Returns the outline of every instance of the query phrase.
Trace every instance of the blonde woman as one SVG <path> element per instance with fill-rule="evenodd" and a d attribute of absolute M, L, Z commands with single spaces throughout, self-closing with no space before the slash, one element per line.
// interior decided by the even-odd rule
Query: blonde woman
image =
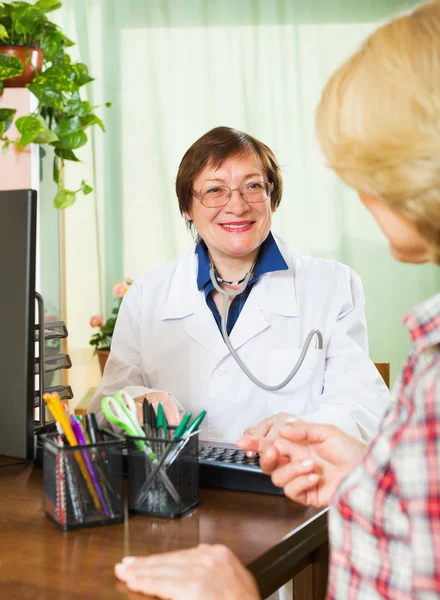
<path fill-rule="evenodd" d="M 243 438 L 240 445 L 247 450 L 260 450 L 262 465 L 288 497 L 308 505 L 325 506 L 332 500 L 330 515 L 331 565 L 328 598 L 346 600 L 436 598 L 440 596 L 440 293 L 416 307 L 403 319 L 411 337 L 411 349 L 395 391 L 393 402 L 381 424 L 380 430 L 369 447 L 333 426 L 298 423 L 282 431 L 282 438 L 261 448 L 252 438 Z M 440 1 L 427 4 L 377 30 L 356 54 L 339 69 L 326 86 L 317 113 L 318 136 L 329 165 L 349 185 L 354 188 L 389 240 L 391 253 L 398 260 L 411 263 L 440 262 Z M 229 551 L 213 547 L 130 561 L 115 571 L 131 588 L 174 600 L 254 599 L 259 597 L 253 580 Z"/>

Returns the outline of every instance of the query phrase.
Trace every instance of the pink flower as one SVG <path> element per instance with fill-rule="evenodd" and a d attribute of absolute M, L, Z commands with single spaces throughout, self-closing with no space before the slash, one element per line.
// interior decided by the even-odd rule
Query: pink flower
<path fill-rule="evenodd" d="M 93 327 L 101 327 L 103 324 L 103 316 L 99 314 L 91 317 L 90 322 L 90 326 Z"/>
<path fill-rule="evenodd" d="M 117 298 L 121 298 L 124 296 L 128 289 L 128 287 L 127 283 L 123 282 L 115 282 L 113 286 L 113 295 Z"/>

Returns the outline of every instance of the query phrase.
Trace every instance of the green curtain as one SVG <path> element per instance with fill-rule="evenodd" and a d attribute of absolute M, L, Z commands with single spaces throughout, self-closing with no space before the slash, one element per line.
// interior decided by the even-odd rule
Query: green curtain
<path fill-rule="evenodd" d="M 322 163 L 315 139 L 314 111 L 324 84 L 331 73 L 382 20 L 417 3 L 398 0 L 289 0 L 160 0 L 66 0 L 63 10 L 74 18 L 80 51 L 97 80 L 94 89 L 103 101 L 111 101 L 114 107 L 104 116 L 108 132 L 95 140 L 95 164 L 102 210 L 96 213 L 103 236 L 103 281 L 108 306 L 111 301 L 111 283 L 176 258 L 191 240 L 177 209 L 174 186 L 178 164 L 186 149 L 205 131 L 219 125 L 228 125 L 248 132 L 271 146 L 282 166 L 285 180 L 285 195 L 274 220 L 274 231 L 287 241 L 294 251 L 341 261 L 356 269 L 363 281 L 366 295 L 371 357 L 376 361 L 391 361 L 393 377 L 397 374 L 408 348 L 408 338 L 399 318 L 415 304 L 439 290 L 439 270 L 432 266 L 413 266 L 396 263 L 390 256 L 385 239 L 352 190 L 346 189 Z"/>

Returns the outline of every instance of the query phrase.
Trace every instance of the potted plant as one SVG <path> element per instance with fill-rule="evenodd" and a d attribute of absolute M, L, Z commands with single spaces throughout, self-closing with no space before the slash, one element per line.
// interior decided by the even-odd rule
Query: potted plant
<path fill-rule="evenodd" d="M 65 49 L 75 44 L 62 33 L 59 27 L 48 19 L 47 13 L 60 8 L 62 3 L 57 0 L 40 0 L 34 4 L 27 2 L 0 2 L 0 94 L 6 86 L 26 87 L 37 97 L 38 105 L 34 113 L 16 119 L 15 125 L 21 135 L 17 143 L 7 137 L 6 133 L 13 121 L 15 110 L 11 108 L 0 109 L 0 140 L 4 143 L 3 152 L 12 144 L 17 144 L 21 149 L 31 143 L 48 144 L 55 148 L 53 176 L 59 190 L 54 199 L 55 208 L 66 208 L 75 202 L 77 192 L 89 193 L 93 190 L 84 180 L 76 191 L 64 188 L 62 174 L 66 160 L 79 161 L 74 151 L 87 143 L 86 128 L 97 125 L 104 131 L 103 121 L 93 113 L 95 107 L 81 98 L 81 88 L 92 80 L 84 63 L 73 63 Z"/>
<path fill-rule="evenodd" d="M 98 356 L 102 374 L 109 355 L 110 351 L 112 337 L 121 303 L 124 296 L 132 282 L 130 278 L 124 282 L 116 282 L 113 286 L 113 295 L 115 298 L 115 303 L 112 309 L 110 317 L 105 322 L 103 316 L 99 314 L 91 316 L 90 325 L 94 328 L 98 327 L 99 331 L 92 336 L 89 343 L 95 347 L 95 352 Z"/>

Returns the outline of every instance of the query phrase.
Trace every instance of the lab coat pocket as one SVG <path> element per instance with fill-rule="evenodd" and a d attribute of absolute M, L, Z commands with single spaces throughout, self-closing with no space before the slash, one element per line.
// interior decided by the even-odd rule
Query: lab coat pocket
<path fill-rule="evenodd" d="M 325 358 L 324 350 L 309 349 L 302 364 L 294 378 L 282 389 L 274 392 L 268 392 L 268 402 L 270 411 L 274 414 L 281 412 L 288 412 L 300 416 L 315 409 L 316 397 L 322 393 Z M 301 348 L 288 349 L 271 351 L 268 356 L 268 384 L 275 385 L 281 383 L 289 374 L 298 361 L 301 352 Z"/>

